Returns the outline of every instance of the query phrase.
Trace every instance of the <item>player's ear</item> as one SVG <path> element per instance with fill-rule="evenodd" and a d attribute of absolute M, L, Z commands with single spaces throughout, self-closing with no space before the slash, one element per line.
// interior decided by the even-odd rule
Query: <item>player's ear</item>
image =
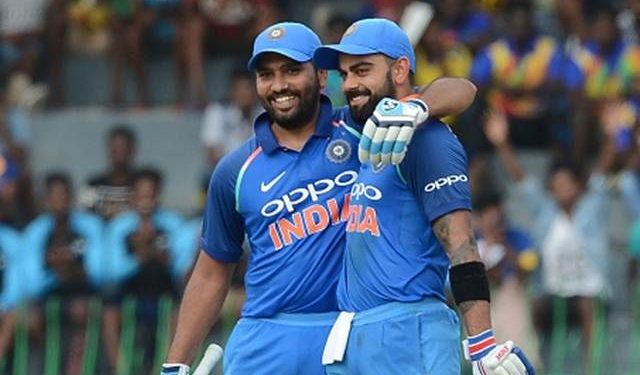
<path fill-rule="evenodd" d="M 410 66 L 409 59 L 404 56 L 399 58 L 395 61 L 391 67 L 392 72 L 392 76 L 395 84 L 399 86 L 406 84 L 410 79 Z"/>
<path fill-rule="evenodd" d="M 327 70 L 319 69 L 317 69 L 316 72 L 318 79 L 320 87 L 320 89 L 324 89 L 326 86 L 328 77 L 328 73 Z"/>

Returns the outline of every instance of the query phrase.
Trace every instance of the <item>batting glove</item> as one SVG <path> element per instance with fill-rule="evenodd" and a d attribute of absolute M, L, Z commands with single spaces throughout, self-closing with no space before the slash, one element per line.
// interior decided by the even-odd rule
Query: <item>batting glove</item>
<path fill-rule="evenodd" d="M 469 337 L 463 343 L 465 347 L 465 357 L 472 362 L 473 375 L 535 375 L 535 370 L 520 348 L 514 346 L 513 341 L 508 341 L 501 345 L 497 345 L 492 330 L 488 330 L 480 334 Z"/>
<path fill-rule="evenodd" d="M 404 158 L 410 141 L 417 126 L 427 120 L 429 116 L 429 107 L 421 99 L 413 98 L 406 101 L 400 101 L 389 98 L 383 98 L 376 107 L 371 117 L 366 121 L 360 142 L 358 155 L 361 163 L 369 161 L 376 167 L 379 163 L 398 165 Z"/>
<path fill-rule="evenodd" d="M 190 367 L 184 364 L 174 363 L 166 363 L 162 365 L 161 373 L 159 374 L 164 375 L 189 375 L 190 373 Z"/>

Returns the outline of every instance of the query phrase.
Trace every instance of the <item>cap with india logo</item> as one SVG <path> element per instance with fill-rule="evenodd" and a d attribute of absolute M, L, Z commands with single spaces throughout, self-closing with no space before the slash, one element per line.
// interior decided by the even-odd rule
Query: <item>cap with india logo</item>
<path fill-rule="evenodd" d="M 410 64 L 410 70 L 415 73 L 416 68 L 415 55 L 410 42 L 405 32 L 395 23 L 387 19 L 381 18 L 370 18 L 361 20 L 354 23 L 346 30 L 341 39 L 340 43 L 322 46 L 315 51 L 314 57 L 314 61 L 317 67 L 321 69 L 339 69 L 339 54 L 355 55 L 359 56 L 364 55 L 379 54 L 383 54 L 390 58 L 395 59 L 402 57 L 407 57 Z"/>
<path fill-rule="evenodd" d="M 290 22 L 281 22 L 268 27 L 257 36 L 254 43 L 252 56 L 248 63 L 248 69 L 252 71 L 256 69 L 257 62 L 260 56 L 265 53 L 274 53 L 282 55 L 298 62 L 306 62 L 312 60 L 314 51 L 322 44 L 319 38 L 310 28 L 300 23 Z"/>

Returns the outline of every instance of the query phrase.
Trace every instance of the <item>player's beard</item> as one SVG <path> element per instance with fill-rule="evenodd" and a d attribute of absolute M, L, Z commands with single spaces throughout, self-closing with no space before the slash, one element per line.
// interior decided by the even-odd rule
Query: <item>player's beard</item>
<path fill-rule="evenodd" d="M 369 100 L 363 105 L 359 107 L 354 107 L 350 105 L 349 106 L 351 116 L 357 124 L 363 125 L 366 121 L 373 113 L 380 100 L 386 97 L 396 98 L 396 90 L 391 77 L 391 71 L 389 70 L 386 75 L 382 88 L 378 92 L 373 92 L 369 89 L 366 88 L 362 89 L 354 89 L 345 92 L 345 96 L 349 104 L 350 99 L 359 95 L 364 95 L 369 96 Z"/>
<path fill-rule="evenodd" d="M 319 103 L 320 89 L 318 77 L 314 75 L 314 77 L 308 86 L 302 91 L 287 89 L 274 94 L 266 98 L 261 98 L 262 104 L 273 122 L 285 129 L 289 130 L 293 130 L 304 127 L 312 120 L 318 109 Z M 291 95 L 297 97 L 300 103 L 288 113 L 283 113 L 276 110 L 271 103 L 274 98 L 283 95 Z"/>

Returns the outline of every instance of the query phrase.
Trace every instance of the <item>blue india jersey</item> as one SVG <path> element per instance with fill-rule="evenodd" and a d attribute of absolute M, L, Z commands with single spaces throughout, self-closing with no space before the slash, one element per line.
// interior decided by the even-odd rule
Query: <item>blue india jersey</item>
<path fill-rule="evenodd" d="M 313 313 L 337 310 L 336 287 L 344 253 L 345 237 L 346 204 L 351 187 L 356 180 L 359 167 L 357 156 L 358 135 L 346 107 L 333 110 L 329 99 L 323 96 L 314 134 L 299 152 L 287 149 L 278 144 L 272 132 L 270 119 L 265 112 L 255 120 L 255 135 L 242 146 L 222 159 L 211 178 L 203 224 L 201 247 L 213 259 L 224 262 L 236 262 L 242 257 L 244 234 L 251 248 L 245 278 L 246 300 L 242 313 L 243 317 L 271 317 L 278 313 Z"/>
<path fill-rule="evenodd" d="M 432 230 L 431 226 L 434 221 L 446 214 L 456 210 L 471 210 L 470 192 L 467 171 L 467 158 L 462 146 L 448 126 L 438 120 L 432 119 L 417 130 L 408 149 L 406 157 L 399 166 L 386 166 L 380 169 L 373 168 L 369 162 L 362 165 L 357 182 L 352 187 L 347 230 L 347 246 L 344 264 L 338 288 L 338 301 L 341 310 L 360 311 L 390 302 L 414 302 L 430 297 L 445 301 L 445 280 L 449 265 L 448 256 Z"/>
<path fill-rule="evenodd" d="M 140 269 L 141 265 L 133 251 L 129 238 L 137 231 L 142 219 L 135 211 L 130 210 L 122 213 L 113 218 L 106 229 L 106 240 L 110 250 L 109 256 L 106 260 L 108 267 L 107 275 L 105 275 L 106 283 L 111 284 L 121 284 L 136 274 Z M 186 271 L 182 257 L 182 247 L 178 246 L 179 234 L 182 229 L 183 221 L 180 215 L 170 210 L 160 208 L 155 210 L 151 219 L 157 232 L 154 243 L 156 251 L 166 252 L 169 260 L 168 267 L 174 282 L 182 283 L 181 279 Z"/>

